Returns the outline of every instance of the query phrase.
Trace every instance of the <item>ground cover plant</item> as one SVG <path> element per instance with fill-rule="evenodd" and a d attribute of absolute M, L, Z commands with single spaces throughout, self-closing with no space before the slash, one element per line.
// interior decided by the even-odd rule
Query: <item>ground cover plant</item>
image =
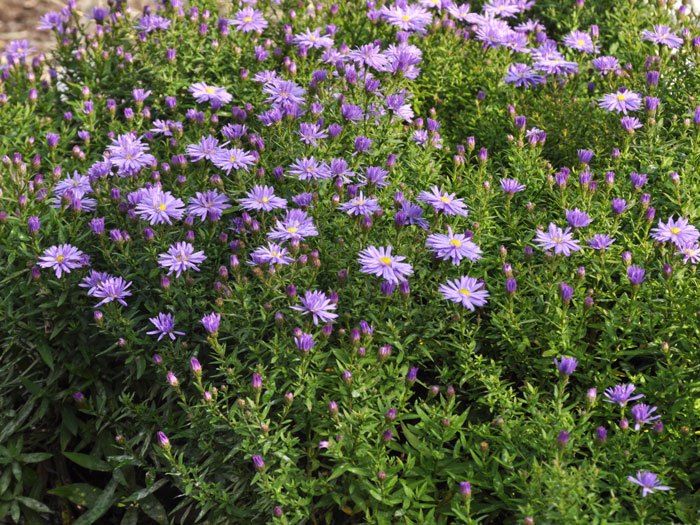
<path fill-rule="evenodd" d="M 136 13 L 117 0 L 83 14 L 73 4 L 43 17 L 39 27 L 56 35 L 57 49 L 50 56 L 34 55 L 31 42 L 13 41 L 4 51 L 0 88 L 0 333 L 2 337 L 0 437 L 0 519 L 20 523 L 697 523 L 700 311 L 699 274 L 700 106 L 697 101 L 700 23 L 689 7 L 629 0 L 618 2 L 496 0 L 468 5 L 445 0 L 342 2 L 167 0 Z"/>

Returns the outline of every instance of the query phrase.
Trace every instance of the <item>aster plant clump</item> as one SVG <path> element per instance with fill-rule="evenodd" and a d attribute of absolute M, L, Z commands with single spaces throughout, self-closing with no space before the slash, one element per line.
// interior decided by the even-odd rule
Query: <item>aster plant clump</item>
<path fill-rule="evenodd" d="M 699 459 L 694 432 L 698 425 L 699 230 L 700 112 L 689 97 L 699 89 L 700 25 L 687 9 L 623 2 L 488 1 L 471 4 L 450 1 L 340 2 L 166 0 L 138 12 L 117 1 L 81 14 L 73 1 L 41 18 L 40 29 L 55 33 L 56 49 L 38 57 L 26 40 L 9 43 L 0 64 L 0 277 L 3 284 L 0 443 L 0 519 L 36 524 L 60 516 L 86 523 L 194 522 L 225 523 L 698 523 Z"/>

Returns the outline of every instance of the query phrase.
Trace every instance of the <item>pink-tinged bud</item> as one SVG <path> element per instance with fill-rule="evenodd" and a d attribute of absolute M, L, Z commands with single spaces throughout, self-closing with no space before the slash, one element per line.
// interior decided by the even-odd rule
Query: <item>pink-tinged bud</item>
<path fill-rule="evenodd" d="M 159 446 L 168 451 L 171 447 L 171 445 L 168 437 L 164 432 L 161 431 L 157 432 L 157 439 Z"/>
<path fill-rule="evenodd" d="M 265 464 L 263 458 L 259 455 L 254 455 L 252 458 L 252 462 L 254 467 L 256 471 L 261 472 L 265 469 Z"/>
<path fill-rule="evenodd" d="M 459 491 L 461 496 L 465 499 L 467 499 L 471 497 L 472 492 L 472 488 L 470 482 L 466 481 L 463 481 L 459 483 Z"/>
<path fill-rule="evenodd" d="M 167 380 L 167 381 L 170 386 L 175 388 L 179 386 L 179 382 L 177 378 L 173 372 L 169 371 L 166 376 Z"/>
<path fill-rule="evenodd" d="M 593 405 L 595 402 L 597 398 L 597 389 L 595 388 L 591 388 L 587 390 L 586 398 L 589 405 Z"/>
<path fill-rule="evenodd" d="M 161 365 L 163 361 L 161 356 L 158 354 L 154 354 L 152 357 L 153 362 L 157 365 Z"/>
<path fill-rule="evenodd" d="M 330 413 L 332 417 L 334 417 L 338 415 L 339 410 L 337 402 L 333 401 L 329 402 L 328 407 Z"/>
<path fill-rule="evenodd" d="M 196 376 L 200 376 L 202 372 L 202 368 L 200 363 L 196 357 L 192 357 L 190 361 L 190 366 L 192 373 Z"/>
<path fill-rule="evenodd" d="M 253 373 L 251 380 L 251 388 L 255 391 L 260 391 L 262 388 L 262 376 L 258 373 Z"/>

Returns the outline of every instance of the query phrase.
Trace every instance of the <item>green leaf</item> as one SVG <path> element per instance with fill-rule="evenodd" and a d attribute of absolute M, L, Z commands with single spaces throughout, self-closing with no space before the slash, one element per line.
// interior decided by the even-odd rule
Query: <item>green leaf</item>
<path fill-rule="evenodd" d="M 37 351 L 44 362 L 52 371 L 54 367 L 54 362 L 52 350 L 50 346 L 44 341 L 39 341 L 36 347 Z"/>
<path fill-rule="evenodd" d="M 162 504 L 151 493 L 140 501 L 141 509 L 152 519 L 161 525 L 167 523 L 167 514 Z"/>
<path fill-rule="evenodd" d="M 140 500 L 146 497 L 156 491 L 163 486 L 168 482 L 168 478 L 164 478 L 157 481 L 149 487 L 144 488 L 132 493 L 129 497 L 124 500 L 124 502 L 131 502 Z"/>
<path fill-rule="evenodd" d="M 79 465 L 90 470 L 106 472 L 111 471 L 112 467 L 106 462 L 98 458 L 85 454 L 73 452 L 64 452 L 63 454 L 70 460 Z"/>
<path fill-rule="evenodd" d="M 86 483 L 76 483 L 57 487 L 48 491 L 49 494 L 64 498 L 77 505 L 89 508 L 94 501 L 98 498 L 102 491 L 98 488 Z"/>
<path fill-rule="evenodd" d="M 120 524 L 121 525 L 138 525 L 138 510 L 133 507 L 129 507 L 125 513 Z"/>
<path fill-rule="evenodd" d="M 45 513 L 52 513 L 51 509 L 44 504 L 37 500 L 32 498 L 21 496 L 16 496 L 16 500 L 24 506 L 35 511 Z"/>
<path fill-rule="evenodd" d="M 18 459 L 22 462 L 27 463 L 38 463 L 44 461 L 53 457 L 52 453 L 29 453 L 27 454 L 21 454 Z"/>
<path fill-rule="evenodd" d="M 117 482 L 113 477 L 108 484 L 96 500 L 90 509 L 79 517 L 72 525 L 90 525 L 98 521 L 118 499 L 114 496 L 117 486 Z"/>

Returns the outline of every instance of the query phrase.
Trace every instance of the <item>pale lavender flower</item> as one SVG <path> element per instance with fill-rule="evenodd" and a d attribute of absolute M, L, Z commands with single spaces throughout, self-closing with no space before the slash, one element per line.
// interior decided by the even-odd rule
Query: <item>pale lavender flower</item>
<path fill-rule="evenodd" d="M 685 243 L 679 246 L 679 251 L 675 253 L 678 255 L 684 255 L 684 264 L 690 263 L 695 264 L 700 263 L 700 245 L 696 242 L 688 242 L 690 243 Z"/>
<path fill-rule="evenodd" d="M 585 32 L 574 30 L 565 37 L 562 42 L 565 46 L 578 51 L 588 53 L 592 53 L 597 52 L 597 46 L 594 45 L 592 40 L 590 34 Z"/>
<path fill-rule="evenodd" d="M 445 299 L 458 303 L 472 311 L 477 307 L 481 307 L 485 305 L 490 293 L 486 290 L 483 282 L 468 276 L 462 276 L 439 286 L 439 291 Z"/>
<path fill-rule="evenodd" d="M 565 215 L 567 221 L 572 228 L 579 228 L 586 227 L 591 224 L 592 220 L 587 213 L 576 208 L 573 210 L 566 210 Z"/>
<path fill-rule="evenodd" d="M 671 490 L 671 487 L 661 485 L 657 475 L 653 473 L 645 471 L 637 471 L 636 477 L 628 476 L 627 480 L 642 487 L 642 497 L 645 497 L 649 494 L 651 494 L 656 491 L 666 491 Z"/>
<path fill-rule="evenodd" d="M 606 110 L 625 114 L 629 111 L 635 111 L 640 109 L 642 100 L 641 95 L 625 88 L 621 88 L 615 93 L 604 95 L 599 101 L 599 107 Z"/>
<path fill-rule="evenodd" d="M 563 376 L 568 376 L 572 374 L 576 370 L 578 363 L 576 359 L 572 357 L 561 357 L 561 360 L 554 359 L 555 366 L 559 372 Z"/>
<path fill-rule="evenodd" d="M 700 237 L 700 233 L 696 227 L 689 223 L 689 220 L 680 216 L 676 221 L 670 216 L 666 224 L 659 220 L 658 227 L 651 229 L 651 235 L 654 240 L 661 242 L 671 242 L 678 247 L 690 243 L 696 243 Z"/>
<path fill-rule="evenodd" d="M 329 299 L 323 291 L 306 291 L 304 295 L 301 299 L 301 306 L 291 306 L 292 309 L 300 312 L 304 315 L 311 314 L 315 326 L 320 323 L 327 323 L 331 322 L 339 316 L 332 311 L 336 309 L 336 304 Z"/>
<path fill-rule="evenodd" d="M 500 182 L 501 189 L 506 193 L 511 195 L 525 190 L 526 186 L 521 183 L 515 179 L 503 178 Z"/>
<path fill-rule="evenodd" d="M 245 33 L 252 32 L 260 32 L 267 28 L 268 23 L 261 12 L 251 7 L 246 7 L 234 14 L 234 18 L 229 21 L 238 31 Z"/>
<path fill-rule="evenodd" d="M 627 268 L 627 274 L 631 284 L 635 285 L 639 285 L 644 281 L 645 277 L 645 269 L 636 265 L 632 265 Z"/>
<path fill-rule="evenodd" d="M 428 221 L 422 217 L 423 209 L 418 205 L 406 200 L 401 202 L 401 207 L 400 212 L 404 214 L 404 223 L 410 225 L 416 225 L 425 230 L 427 230 L 429 226 Z"/>
<path fill-rule="evenodd" d="M 133 285 L 131 281 L 127 282 L 121 277 L 109 277 L 97 285 L 91 295 L 102 300 L 95 305 L 96 308 L 102 305 L 116 300 L 117 301 L 124 306 L 128 306 L 123 297 L 131 296 L 133 294 L 128 289 Z"/>
<path fill-rule="evenodd" d="M 453 265 L 459 265 L 462 259 L 465 258 L 472 262 L 474 262 L 481 258 L 482 251 L 475 243 L 470 240 L 470 236 L 466 234 L 453 233 L 452 229 L 448 225 L 448 234 L 433 234 L 429 236 L 426 241 L 426 245 L 430 248 L 437 257 L 443 260 L 451 260 Z"/>
<path fill-rule="evenodd" d="M 369 216 L 376 212 L 382 210 L 376 199 L 369 197 L 365 197 L 363 192 L 359 192 L 359 195 L 347 202 L 340 205 L 339 209 L 346 212 L 349 215 L 358 215 Z"/>
<path fill-rule="evenodd" d="M 598 71 L 601 76 L 614 72 L 620 69 L 620 64 L 617 58 L 613 56 L 603 56 L 595 58 L 591 61 L 591 65 Z"/>
<path fill-rule="evenodd" d="M 141 189 L 140 194 L 141 200 L 136 206 L 135 210 L 138 216 L 144 220 L 148 220 L 151 225 L 167 223 L 172 224 L 172 219 L 179 220 L 184 216 L 184 204 L 180 199 L 176 198 L 169 192 L 163 192 L 160 187 L 155 186 L 147 189 Z"/>
<path fill-rule="evenodd" d="M 407 258 L 404 256 L 391 255 L 392 246 L 378 247 L 370 246 L 360 252 L 358 261 L 361 263 L 361 272 L 381 277 L 385 280 L 394 284 L 398 284 L 413 273 L 413 269 L 410 264 L 402 262 Z"/>
<path fill-rule="evenodd" d="M 192 85 L 188 90 L 193 96 L 198 103 L 202 103 L 209 102 L 212 107 L 217 109 L 226 104 L 231 103 L 233 96 L 225 90 L 227 89 L 221 87 L 211 86 L 203 82 L 199 82 Z"/>
<path fill-rule="evenodd" d="M 187 210 L 189 214 L 199 217 L 202 222 L 207 218 L 212 222 L 220 220 L 224 210 L 231 207 L 229 200 L 225 195 L 221 194 L 214 190 L 209 190 L 205 192 L 197 192 L 195 197 L 190 198 Z"/>
<path fill-rule="evenodd" d="M 602 251 L 607 250 L 608 247 L 614 243 L 615 239 L 606 234 L 595 234 L 591 239 L 587 241 L 591 248 Z"/>
<path fill-rule="evenodd" d="M 580 247 L 577 240 L 575 240 L 570 232 L 571 228 L 567 228 L 563 230 L 551 222 L 547 232 L 542 231 L 538 231 L 535 237 L 535 243 L 544 250 L 554 250 L 554 254 L 568 256 L 573 252 L 579 251 Z"/>
<path fill-rule="evenodd" d="M 45 250 L 43 254 L 39 259 L 38 265 L 42 268 L 50 268 L 54 269 L 57 278 L 61 278 L 64 273 L 71 273 L 72 269 L 82 268 L 85 264 L 85 254 L 80 250 L 69 244 L 55 245 Z"/>
<path fill-rule="evenodd" d="M 321 35 L 320 29 L 311 30 L 307 28 L 305 32 L 298 34 L 293 37 L 293 43 L 302 48 L 311 49 L 320 49 L 332 47 L 334 43 L 333 39 L 327 35 Z"/>
<path fill-rule="evenodd" d="M 309 217 L 305 211 L 296 209 L 292 209 L 287 212 L 283 221 L 276 220 L 276 225 L 268 235 L 268 238 L 283 241 L 299 241 L 309 237 L 317 236 L 318 232 L 313 223 L 313 219 Z"/>
<path fill-rule="evenodd" d="M 617 385 L 614 387 L 606 389 L 604 393 L 604 401 L 617 404 L 623 408 L 630 401 L 640 399 L 644 397 L 643 393 L 632 397 L 632 394 L 636 389 L 634 385 L 630 383 L 631 384 Z"/>
<path fill-rule="evenodd" d="M 656 44 L 663 45 L 673 49 L 677 49 L 683 45 L 683 38 L 672 32 L 670 26 L 658 24 L 660 25 L 655 25 L 652 31 L 648 30 L 643 30 L 641 34 L 643 40 L 650 41 Z"/>
<path fill-rule="evenodd" d="M 109 160 L 113 166 L 117 168 L 119 176 L 132 176 L 137 174 L 140 170 L 153 164 L 156 160 L 154 156 L 148 153 L 149 149 L 148 145 L 144 144 L 139 137 L 132 133 L 128 133 L 118 136 L 107 149 L 109 154 Z"/>
<path fill-rule="evenodd" d="M 167 252 L 159 254 L 159 265 L 164 268 L 169 270 L 168 275 L 175 273 L 178 278 L 182 272 L 191 269 L 198 271 L 200 270 L 197 265 L 202 263 L 207 258 L 202 251 L 195 252 L 192 244 L 184 242 L 177 242 L 169 247 Z"/>
<path fill-rule="evenodd" d="M 158 313 L 157 317 L 149 318 L 149 321 L 155 326 L 156 330 L 145 332 L 149 335 L 158 335 L 158 341 L 160 341 L 166 334 L 170 339 L 174 341 L 177 335 L 185 335 L 184 332 L 175 331 L 175 321 L 173 315 L 169 313 Z"/>
<path fill-rule="evenodd" d="M 284 199 L 274 195 L 274 188 L 269 186 L 262 186 L 256 185 L 253 189 L 246 193 L 247 197 L 239 200 L 244 209 L 251 210 L 271 211 L 274 209 L 282 208 L 283 209 L 287 207 L 287 201 Z"/>
<path fill-rule="evenodd" d="M 380 12 L 386 22 L 404 31 L 415 31 L 420 32 L 424 30 L 426 26 L 432 22 L 432 16 L 429 11 L 418 5 L 403 3 L 405 4 L 395 4 L 389 7 L 383 7 Z"/>
<path fill-rule="evenodd" d="M 643 403 L 639 403 L 632 407 L 631 412 L 633 417 L 635 421 L 635 425 L 634 429 L 638 431 L 644 423 L 648 423 L 655 420 L 660 419 L 660 415 L 652 416 L 652 415 L 657 409 L 657 407 L 648 405 Z"/>
<path fill-rule="evenodd" d="M 219 148 L 211 155 L 211 159 L 214 165 L 226 172 L 227 176 L 232 170 L 243 170 L 248 171 L 248 168 L 256 163 L 256 157 L 248 151 L 236 147 L 228 149 L 224 148 Z"/>
<path fill-rule="evenodd" d="M 424 191 L 419 194 L 418 199 L 420 201 L 431 205 L 437 211 L 441 211 L 446 215 L 460 215 L 466 217 L 468 214 L 468 209 L 462 199 L 456 198 L 454 193 L 451 194 L 444 191 L 436 186 L 433 186 L 430 191 Z"/>
<path fill-rule="evenodd" d="M 210 135 L 206 137 L 202 137 L 199 143 L 195 144 L 189 144 L 186 148 L 186 153 L 194 163 L 204 159 L 212 160 L 215 153 L 220 149 L 218 140 Z"/>
<path fill-rule="evenodd" d="M 313 156 L 311 157 L 306 157 L 297 160 L 290 166 L 289 173 L 297 176 L 301 181 L 312 180 L 321 180 L 331 178 L 331 173 L 327 163 L 316 161 Z"/>
<path fill-rule="evenodd" d="M 202 317 L 201 322 L 208 334 L 216 334 L 218 331 L 221 319 L 221 315 L 217 313 L 213 312 Z"/>
<path fill-rule="evenodd" d="M 266 246 L 262 246 L 253 251 L 250 256 L 252 265 L 269 264 L 270 266 L 277 265 L 288 265 L 295 260 L 287 255 L 287 249 L 275 243 L 270 242 Z"/>

